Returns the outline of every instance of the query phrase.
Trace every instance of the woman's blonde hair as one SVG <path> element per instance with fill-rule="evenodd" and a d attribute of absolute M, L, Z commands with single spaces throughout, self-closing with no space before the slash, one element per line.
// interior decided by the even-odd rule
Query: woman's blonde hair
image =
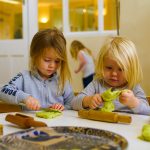
<path fill-rule="evenodd" d="M 60 78 L 59 79 L 59 89 L 62 90 L 65 84 L 66 80 L 70 80 L 71 78 L 71 76 L 70 71 L 68 66 L 66 44 L 66 40 L 62 32 L 60 31 L 56 28 L 52 29 L 47 29 L 37 32 L 34 36 L 31 43 L 30 48 L 30 59 L 29 66 L 30 70 L 32 73 L 36 70 L 37 62 L 42 56 L 45 51 L 46 50 L 52 48 L 55 50 L 61 60 L 61 63 L 59 71 Z"/>
<path fill-rule="evenodd" d="M 127 83 L 128 88 L 132 89 L 136 84 L 140 83 L 140 82 L 142 78 L 142 72 L 138 57 L 137 52 L 135 46 L 133 42 L 125 38 L 121 37 L 112 37 L 104 44 L 100 50 L 97 61 L 96 69 L 96 73 L 95 78 L 100 80 L 103 79 L 104 75 L 104 63 L 103 65 L 104 59 L 105 57 L 109 57 L 117 62 L 117 63 L 124 72 L 124 73 Z"/>
<path fill-rule="evenodd" d="M 70 52 L 72 57 L 77 60 L 78 53 L 80 50 L 84 50 L 88 52 L 87 53 L 93 57 L 92 54 L 91 50 L 84 46 L 80 41 L 76 40 L 75 40 L 73 41 L 72 42 L 70 48 Z"/>

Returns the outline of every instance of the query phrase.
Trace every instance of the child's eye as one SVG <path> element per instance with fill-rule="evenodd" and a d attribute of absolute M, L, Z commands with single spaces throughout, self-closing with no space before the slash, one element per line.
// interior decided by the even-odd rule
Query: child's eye
<path fill-rule="evenodd" d="M 50 62 L 50 60 L 48 59 L 44 59 L 45 62 Z"/>
<path fill-rule="evenodd" d="M 123 71 L 121 68 L 117 69 L 121 72 Z"/>
<path fill-rule="evenodd" d="M 55 64 L 56 62 L 57 64 L 60 63 L 60 60 L 55 60 Z"/>
<path fill-rule="evenodd" d="M 111 70 L 113 68 L 110 66 L 106 66 L 106 70 L 107 69 Z"/>

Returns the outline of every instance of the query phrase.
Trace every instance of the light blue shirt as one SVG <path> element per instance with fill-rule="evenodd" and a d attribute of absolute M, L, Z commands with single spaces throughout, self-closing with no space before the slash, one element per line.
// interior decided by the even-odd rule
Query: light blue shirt
<path fill-rule="evenodd" d="M 32 75 L 30 71 L 23 71 L 23 72 L 16 75 L 7 85 L 3 86 L 0 90 L 0 99 L 1 99 L 9 103 L 11 103 L 18 104 L 24 100 L 29 96 L 31 96 L 39 100 L 40 103 L 42 108 L 46 108 L 51 106 L 52 104 L 59 103 L 65 106 L 65 109 L 71 109 L 71 100 L 72 100 L 74 96 L 72 88 L 68 81 L 67 83 L 66 81 L 64 88 L 62 92 L 59 92 L 58 87 L 58 80 L 59 78 L 57 74 L 55 73 L 53 76 L 46 80 L 42 79 L 40 75 L 36 72 L 33 74 Z"/>
<path fill-rule="evenodd" d="M 114 100 L 113 102 L 115 106 L 115 111 L 126 112 L 133 113 L 137 114 L 150 115 L 150 107 L 146 98 L 145 94 L 143 90 L 140 86 L 141 85 L 138 85 L 134 87 L 133 90 L 132 90 L 136 98 L 137 97 L 140 101 L 140 103 L 138 107 L 134 108 L 130 108 L 126 106 L 121 103 L 120 103 L 118 99 Z M 103 82 L 101 82 L 98 80 L 93 80 L 84 90 L 75 97 L 74 98 L 72 102 L 71 101 L 73 109 L 77 110 L 84 109 L 82 105 L 82 101 L 85 96 L 91 96 L 95 94 L 101 94 L 110 87 L 108 87 L 104 86 Z M 121 89 L 126 89 L 126 87 L 125 87 Z M 98 107 L 102 107 L 102 104 L 101 106 Z"/>

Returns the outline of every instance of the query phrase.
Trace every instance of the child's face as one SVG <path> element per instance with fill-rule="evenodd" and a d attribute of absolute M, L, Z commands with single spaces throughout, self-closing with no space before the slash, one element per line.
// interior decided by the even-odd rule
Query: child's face
<path fill-rule="evenodd" d="M 37 68 L 39 73 L 43 79 L 48 79 L 50 76 L 51 75 L 56 72 L 59 67 L 60 67 L 61 61 L 58 56 L 56 52 L 52 47 L 51 49 L 47 49 L 44 54 L 39 60 L 37 64 Z"/>
<path fill-rule="evenodd" d="M 121 69 L 117 63 L 112 59 L 108 57 L 105 57 L 104 60 L 104 80 L 106 83 L 107 84 L 112 87 L 119 87 L 124 86 L 127 82 L 124 75 L 124 71 L 122 70 Z"/>

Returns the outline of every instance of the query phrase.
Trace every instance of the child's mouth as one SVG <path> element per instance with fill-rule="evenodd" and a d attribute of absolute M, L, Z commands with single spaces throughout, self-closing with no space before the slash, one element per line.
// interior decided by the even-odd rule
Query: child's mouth
<path fill-rule="evenodd" d="M 118 80 L 114 79 L 110 79 L 111 82 L 118 82 Z"/>

